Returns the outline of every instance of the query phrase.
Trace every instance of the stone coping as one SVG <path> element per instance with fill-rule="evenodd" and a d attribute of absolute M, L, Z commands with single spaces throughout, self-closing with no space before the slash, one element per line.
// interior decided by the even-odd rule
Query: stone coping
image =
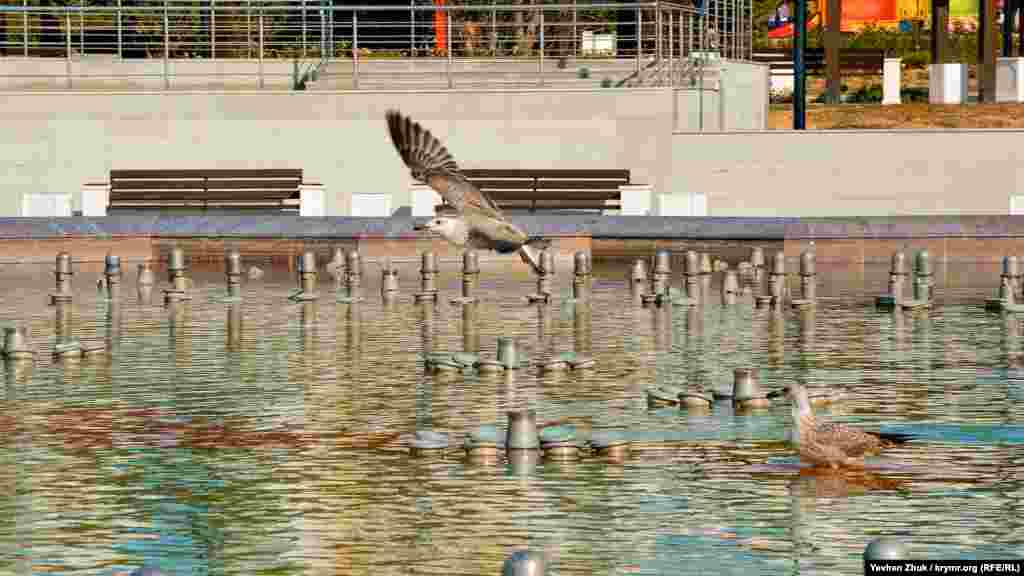
<path fill-rule="evenodd" d="M 959 238 L 1024 238 L 1024 216 L 996 215 L 799 218 L 745 217 L 671 217 L 526 214 L 509 216 L 531 235 L 615 239 L 767 240 Z M 412 229 L 413 223 L 425 218 L 395 217 L 304 217 L 288 214 L 242 215 L 145 215 L 131 214 L 98 218 L 82 217 L 56 218 L 0 218 L 0 239 L 12 239 L 152 237 L 173 238 L 352 238 L 409 240 L 423 237 Z"/>

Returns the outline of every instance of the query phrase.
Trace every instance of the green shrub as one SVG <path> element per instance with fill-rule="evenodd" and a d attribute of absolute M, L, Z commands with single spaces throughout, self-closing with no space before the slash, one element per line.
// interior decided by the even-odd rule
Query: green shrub
<path fill-rule="evenodd" d="M 928 102 L 929 98 L 928 89 L 925 87 L 909 87 L 901 89 L 901 102 Z"/>
<path fill-rule="evenodd" d="M 914 69 L 922 69 L 927 67 L 931 60 L 931 56 L 929 51 L 917 51 L 908 53 L 903 56 L 903 63 L 907 68 Z"/>

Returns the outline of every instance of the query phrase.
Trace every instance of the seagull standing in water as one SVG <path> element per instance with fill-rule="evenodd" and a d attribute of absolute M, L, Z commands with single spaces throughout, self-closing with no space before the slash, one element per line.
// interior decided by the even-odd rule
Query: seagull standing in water
<path fill-rule="evenodd" d="M 793 384 L 783 389 L 781 395 L 792 400 L 793 431 L 791 440 L 796 446 L 801 457 L 816 465 L 827 466 L 833 469 L 841 467 L 856 468 L 864 468 L 864 456 L 878 454 L 882 448 L 903 443 L 913 438 L 912 435 L 893 433 L 870 432 L 836 423 L 818 422 L 813 413 L 811 403 L 806 388 L 799 384 Z"/>
<path fill-rule="evenodd" d="M 536 273 L 541 274 L 540 251 L 549 246 L 549 240 L 530 237 L 522 230 L 507 220 L 495 203 L 461 173 L 453 157 L 441 142 L 422 126 L 395 110 L 388 110 L 386 116 L 391 140 L 414 179 L 425 183 L 438 193 L 458 213 L 453 216 L 438 216 L 424 224 L 415 226 L 416 230 L 426 230 L 438 233 L 449 242 L 461 248 L 493 250 L 504 255 L 518 251 L 523 261 L 530 265 Z"/>

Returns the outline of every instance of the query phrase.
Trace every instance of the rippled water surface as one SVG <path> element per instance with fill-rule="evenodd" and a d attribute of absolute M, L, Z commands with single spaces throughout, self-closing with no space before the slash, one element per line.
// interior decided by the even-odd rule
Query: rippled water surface
<path fill-rule="evenodd" d="M 294 277 L 284 268 L 245 284 L 243 302 L 225 303 L 224 276 L 219 270 L 196 268 L 193 301 L 165 308 L 159 284 L 147 300 L 128 273 L 117 306 L 110 306 L 95 290 L 100 268 L 81 267 L 75 277 L 75 302 L 59 310 L 45 304 L 53 267 L 9 266 L 0 269 L 0 321 L 28 326 L 39 354 L 33 367 L 6 363 L 4 404 L 0 420 L 0 574 L 121 574 L 147 563 L 173 574 L 499 574 L 505 557 L 520 546 L 543 550 L 557 574 L 860 574 L 860 554 L 870 538 L 905 534 L 914 556 L 936 558 L 1020 558 L 1024 549 L 1024 377 L 1020 319 L 984 311 L 981 305 L 998 287 L 998 269 L 975 266 L 937 270 L 937 304 L 929 313 L 880 313 L 871 303 L 886 281 L 884 268 L 820 268 L 817 312 L 773 314 L 742 305 L 652 309 L 633 304 L 625 280 L 626 264 L 598 267 L 590 305 L 568 305 L 570 263 L 560 264 L 555 303 L 529 307 L 523 297 L 535 289 L 521 264 L 483 267 L 479 305 L 465 308 L 448 302 L 460 289 L 455 263 L 439 280 L 444 296 L 438 306 L 413 304 L 418 265 L 403 265 L 400 300 L 386 307 L 379 298 L 379 270 L 369 264 L 364 283 L 367 300 L 355 305 L 334 302 L 333 281 L 321 282 L 323 298 L 316 303 L 289 303 Z M 661 382 L 685 386 L 688 376 L 702 370 L 724 388 L 738 366 L 755 366 L 768 390 L 792 381 L 847 390 L 847 400 L 821 411 L 823 418 L 918 434 L 919 439 L 884 453 L 866 473 L 825 473 L 804 469 L 784 441 L 790 419 L 788 405 L 745 414 L 719 403 L 708 413 L 648 406 L 645 390 Z M 505 425 L 507 409 L 535 407 L 540 423 L 569 421 L 580 430 L 625 429 L 646 447 L 618 465 L 589 456 L 575 463 L 540 462 L 535 466 L 469 463 L 456 448 L 445 458 L 412 458 L 407 438 L 418 429 L 446 430 L 459 448 L 467 431 L 484 423 Z M 499 376 L 429 374 L 424 368 L 423 352 L 473 350 L 492 359 L 500 335 L 512 335 L 532 363 L 572 349 L 596 358 L 595 369 L 544 376 L 534 367 Z M 107 357 L 56 362 L 51 353 L 59 335 L 108 346 Z"/>

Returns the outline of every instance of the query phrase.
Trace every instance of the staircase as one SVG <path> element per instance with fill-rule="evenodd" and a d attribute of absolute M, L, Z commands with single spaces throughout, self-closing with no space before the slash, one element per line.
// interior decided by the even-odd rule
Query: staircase
<path fill-rule="evenodd" d="M 306 82 L 306 90 L 331 91 L 362 89 L 369 90 L 475 88 L 574 88 L 589 89 L 623 86 L 622 78 L 633 75 L 637 63 L 632 59 L 579 59 L 560 62 L 554 58 L 544 60 L 542 75 L 540 61 L 508 60 L 454 60 L 449 64 L 445 59 L 383 60 L 365 59 L 358 62 L 358 86 L 355 76 L 355 64 L 350 60 L 333 60 L 323 64 L 317 81 Z M 449 84 L 449 66 L 451 71 L 451 84 Z"/>

